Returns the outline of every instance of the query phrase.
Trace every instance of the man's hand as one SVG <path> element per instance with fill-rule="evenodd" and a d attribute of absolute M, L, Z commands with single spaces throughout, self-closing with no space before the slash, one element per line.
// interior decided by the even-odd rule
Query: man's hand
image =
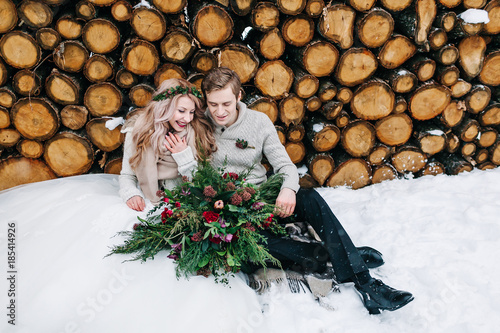
<path fill-rule="evenodd" d="M 276 211 L 277 215 L 283 218 L 287 217 L 293 214 L 295 208 L 296 202 L 296 193 L 292 190 L 288 188 L 283 188 L 280 192 L 276 200 Z"/>
<path fill-rule="evenodd" d="M 143 198 L 139 196 L 136 195 L 129 199 L 128 199 L 126 203 L 128 207 L 134 210 L 139 211 L 143 211 L 145 207 L 145 202 Z"/>

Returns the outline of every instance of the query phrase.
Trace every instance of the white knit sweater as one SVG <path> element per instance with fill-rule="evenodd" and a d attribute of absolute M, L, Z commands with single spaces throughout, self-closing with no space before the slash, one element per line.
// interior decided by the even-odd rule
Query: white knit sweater
<path fill-rule="evenodd" d="M 215 135 L 218 150 L 213 155 L 211 159 L 211 164 L 216 167 L 222 167 L 227 158 L 226 169 L 227 172 L 233 172 L 239 174 L 247 170 L 250 166 L 255 165 L 247 180 L 251 183 L 259 185 L 266 180 L 266 168 L 260 163 L 264 154 L 272 166 L 275 173 L 284 173 L 285 179 L 282 188 L 289 188 L 297 192 L 299 188 L 299 178 L 296 166 L 291 161 L 284 147 L 279 140 L 275 127 L 266 114 L 256 111 L 247 108 L 244 103 L 239 102 L 237 106 L 239 111 L 238 118 L 235 123 L 227 127 L 218 125 L 212 120 L 216 126 Z M 256 149 L 249 148 L 241 149 L 236 146 L 236 139 L 241 139 L 247 141 L 249 145 Z M 212 118 L 210 113 L 207 108 L 206 113 L 208 117 Z"/>

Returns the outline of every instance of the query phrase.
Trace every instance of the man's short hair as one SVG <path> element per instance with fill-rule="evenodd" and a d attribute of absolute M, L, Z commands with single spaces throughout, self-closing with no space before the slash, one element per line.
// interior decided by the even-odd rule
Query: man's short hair
<path fill-rule="evenodd" d="M 241 82 L 239 77 L 237 73 L 230 69 L 226 67 L 217 67 L 208 72 L 204 78 L 202 82 L 202 89 L 205 97 L 213 91 L 220 90 L 230 86 L 232 91 L 238 100 L 241 87 Z"/>

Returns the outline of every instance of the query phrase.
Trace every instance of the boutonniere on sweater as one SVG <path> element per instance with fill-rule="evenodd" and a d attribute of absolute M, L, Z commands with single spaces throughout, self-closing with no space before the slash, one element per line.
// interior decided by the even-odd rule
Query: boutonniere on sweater
<path fill-rule="evenodd" d="M 249 143 L 245 140 L 241 139 L 237 139 L 236 142 L 235 146 L 241 149 L 244 149 L 249 148 L 254 149 L 256 148 L 247 144 Z"/>

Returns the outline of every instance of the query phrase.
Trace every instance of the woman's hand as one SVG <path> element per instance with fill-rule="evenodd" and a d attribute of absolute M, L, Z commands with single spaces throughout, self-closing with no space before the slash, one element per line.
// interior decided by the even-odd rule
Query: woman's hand
<path fill-rule="evenodd" d="M 287 217 L 293 214 L 295 208 L 296 202 L 296 193 L 292 190 L 288 188 L 283 188 L 280 192 L 276 200 L 276 211 L 277 215 L 283 218 Z"/>
<path fill-rule="evenodd" d="M 165 143 L 165 147 L 172 153 L 177 153 L 181 152 L 187 148 L 187 146 L 186 137 L 180 139 L 177 134 L 169 133 L 165 136 L 167 142 Z"/>
<path fill-rule="evenodd" d="M 128 199 L 126 203 L 128 207 L 134 210 L 139 211 L 143 211 L 145 207 L 145 203 L 144 199 L 140 196 L 133 196 L 132 198 Z"/>

